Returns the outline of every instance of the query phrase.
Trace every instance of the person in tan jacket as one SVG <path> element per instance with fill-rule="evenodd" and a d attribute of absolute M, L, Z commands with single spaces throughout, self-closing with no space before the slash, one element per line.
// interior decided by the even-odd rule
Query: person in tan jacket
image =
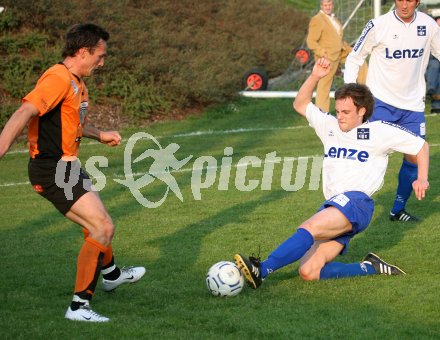
<path fill-rule="evenodd" d="M 338 69 L 340 63 L 345 63 L 345 59 L 352 49 L 347 42 L 344 41 L 342 23 L 333 15 L 334 4 L 334 0 L 320 0 L 320 11 L 310 20 L 307 38 L 307 47 L 314 52 L 315 61 L 322 57 L 326 57 L 330 62 L 330 70 L 329 74 L 320 80 L 317 86 L 315 104 L 324 111 L 328 112 L 330 108 L 330 99 L 329 94 L 333 79 Z M 358 83 L 365 84 L 368 64 L 364 63 L 360 70 L 358 77 Z"/>

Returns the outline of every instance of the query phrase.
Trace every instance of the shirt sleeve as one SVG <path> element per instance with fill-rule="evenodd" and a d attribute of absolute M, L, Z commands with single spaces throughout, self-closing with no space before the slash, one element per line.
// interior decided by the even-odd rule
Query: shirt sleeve
<path fill-rule="evenodd" d="M 382 141 L 382 146 L 388 153 L 395 152 L 399 152 L 411 155 L 417 155 L 422 148 L 425 142 L 425 140 L 405 128 L 395 124 L 383 121 L 382 122 L 384 131 Z"/>
<path fill-rule="evenodd" d="M 49 73 L 42 76 L 33 90 L 23 98 L 23 101 L 28 101 L 34 105 L 39 111 L 39 115 L 41 116 L 50 111 L 55 107 L 66 97 L 71 86 L 68 80 L 64 79 L 58 75 L 53 73 Z"/>
<path fill-rule="evenodd" d="M 370 20 L 366 25 L 360 37 L 359 37 L 352 50 L 347 57 L 345 65 L 344 76 L 344 83 L 355 83 L 358 75 L 359 69 L 376 44 L 375 31 L 375 24 L 373 20 Z"/>
<path fill-rule="evenodd" d="M 309 124 L 315 131 L 319 138 L 324 141 L 327 129 L 336 119 L 336 118 L 328 113 L 324 112 L 311 102 L 308 105 L 306 109 L 306 119 L 308 120 Z"/>

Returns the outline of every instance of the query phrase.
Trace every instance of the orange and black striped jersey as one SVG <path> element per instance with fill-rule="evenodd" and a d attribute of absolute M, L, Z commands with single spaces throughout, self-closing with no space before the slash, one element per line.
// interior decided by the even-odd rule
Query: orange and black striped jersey
<path fill-rule="evenodd" d="M 23 101 L 27 101 L 31 103 L 39 110 L 39 114 L 30 120 L 28 132 L 28 145 L 31 158 L 45 158 L 60 159 L 64 156 L 78 156 L 80 143 L 82 136 L 82 130 L 86 119 L 88 104 L 88 92 L 84 82 L 68 70 L 63 63 L 54 65 L 50 68 L 41 76 L 33 90 L 24 97 Z"/>

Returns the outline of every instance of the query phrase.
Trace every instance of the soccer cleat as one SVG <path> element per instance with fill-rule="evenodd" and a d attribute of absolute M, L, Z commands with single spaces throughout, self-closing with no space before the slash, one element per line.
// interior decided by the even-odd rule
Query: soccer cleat
<path fill-rule="evenodd" d="M 132 283 L 136 282 L 143 277 L 146 271 L 145 267 L 124 267 L 120 269 L 121 273 L 119 277 L 115 280 L 109 280 L 103 279 L 102 284 L 102 289 L 107 292 L 111 291 L 115 289 L 122 284 L 127 283 Z"/>
<path fill-rule="evenodd" d="M 378 256 L 375 254 L 370 252 L 363 260 L 363 262 L 367 262 L 371 264 L 374 268 L 377 274 L 392 275 L 402 275 L 406 274 L 405 272 L 398 267 L 390 264 L 384 261 Z"/>
<path fill-rule="evenodd" d="M 97 313 L 92 310 L 91 309 L 89 304 L 88 303 L 82 306 L 80 306 L 78 310 L 73 311 L 70 306 L 68 308 L 65 314 L 65 318 L 71 320 L 75 321 L 94 322 L 106 322 L 110 321 L 110 319 Z"/>
<path fill-rule="evenodd" d="M 408 213 L 405 210 L 401 210 L 401 211 L 395 214 L 394 214 L 390 212 L 390 220 L 393 221 L 413 222 L 417 222 L 421 220 L 420 219 Z"/>
<path fill-rule="evenodd" d="M 251 288 L 256 289 L 261 285 L 263 280 L 261 276 L 260 269 L 260 259 L 251 256 L 249 259 L 245 257 L 240 254 L 236 254 L 234 257 L 235 262 L 242 272 Z"/>

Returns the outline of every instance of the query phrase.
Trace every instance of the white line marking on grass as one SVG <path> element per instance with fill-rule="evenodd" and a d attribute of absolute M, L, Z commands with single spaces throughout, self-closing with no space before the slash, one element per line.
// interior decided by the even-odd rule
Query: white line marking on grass
<path fill-rule="evenodd" d="M 167 136 L 160 136 L 154 137 L 157 139 L 167 138 L 190 137 L 197 136 L 216 135 L 240 133 L 256 132 L 269 131 L 288 130 L 292 130 L 306 128 L 310 126 L 306 125 L 300 125 L 302 126 L 285 127 L 263 128 L 243 128 L 227 130 L 213 130 L 197 131 L 185 133 L 176 134 Z M 89 141 L 81 143 L 81 147 L 100 144 L 99 142 L 95 141 Z M 29 151 L 26 149 L 10 151 L 6 154 L 17 154 L 26 153 Z M 125 144 L 124 140 L 121 144 Z"/>
<path fill-rule="evenodd" d="M 12 186 L 27 185 L 31 183 L 28 181 L 26 182 L 22 182 L 10 183 L 6 183 L 0 184 L 0 187 L 8 187 Z"/>
<path fill-rule="evenodd" d="M 302 126 L 286 127 L 263 128 L 243 128 L 227 130 L 214 130 L 198 131 L 167 136 L 156 137 L 158 138 L 162 138 L 183 137 L 199 136 L 210 135 L 218 135 L 225 134 L 244 133 L 249 132 L 268 131 L 289 130 L 300 129 L 310 127 L 307 125 L 300 125 Z"/>

